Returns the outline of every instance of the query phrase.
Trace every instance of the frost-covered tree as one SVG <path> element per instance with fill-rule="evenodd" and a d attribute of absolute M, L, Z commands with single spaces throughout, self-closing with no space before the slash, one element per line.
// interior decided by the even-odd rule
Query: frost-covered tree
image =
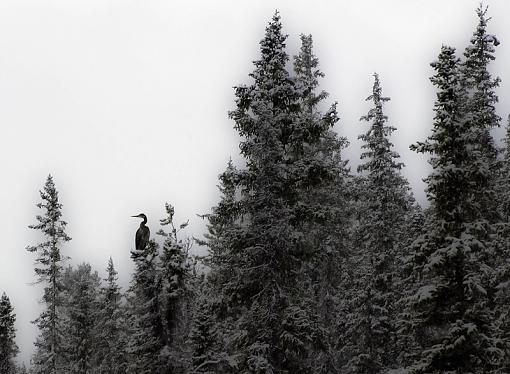
<path fill-rule="evenodd" d="M 319 110 L 328 95 L 325 91 L 319 91 L 319 79 L 325 77 L 319 68 L 319 61 L 313 51 L 312 35 L 301 35 L 301 50 L 294 58 L 295 80 L 299 95 L 298 101 L 299 107 L 293 138 L 289 150 L 294 162 L 291 169 L 293 174 L 300 175 L 300 181 L 295 185 L 296 201 L 294 208 L 295 219 L 291 220 L 294 233 L 301 233 L 299 247 L 311 249 L 313 255 L 303 260 L 297 286 L 302 292 L 296 296 L 301 303 L 301 315 L 307 315 L 310 324 L 316 332 L 323 336 L 321 345 L 308 345 L 307 364 L 314 372 L 326 373 L 338 371 L 338 355 L 336 351 L 338 339 L 337 326 L 337 311 L 344 298 L 344 292 L 342 275 L 348 246 L 347 231 L 352 211 L 348 202 L 351 192 L 351 180 L 347 163 L 342 158 L 342 151 L 348 144 L 347 139 L 336 134 L 332 127 L 338 120 L 335 102 L 325 114 Z"/>
<path fill-rule="evenodd" d="M 506 135 L 504 139 L 503 155 L 501 163 L 501 167 L 499 171 L 498 180 L 497 190 L 498 194 L 498 208 L 501 215 L 501 220 L 506 223 L 510 223 L 510 115 L 507 121 L 506 131 Z"/>
<path fill-rule="evenodd" d="M 238 177 L 238 171 L 230 159 L 226 169 L 219 177 L 220 202 L 212 208 L 212 212 L 203 216 L 208 222 L 207 227 L 208 231 L 204 240 L 197 240 L 200 245 L 208 246 L 208 255 L 203 258 L 204 265 L 208 267 L 209 271 L 195 293 L 192 324 L 189 339 L 191 351 L 191 363 L 194 372 L 228 372 L 237 366 L 236 356 L 231 354 L 233 350 L 231 337 L 234 336 L 233 315 L 229 307 L 231 303 L 230 296 L 233 290 L 227 289 L 231 284 L 230 279 L 236 268 L 233 260 L 233 237 L 241 225 L 241 205 L 236 196 L 236 188 Z"/>
<path fill-rule="evenodd" d="M 61 245 L 72 239 L 65 232 L 66 222 L 61 219 L 62 213 L 62 205 L 59 201 L 53 178 L 49 175 L 43 188 L 40 192 L 42 202 L 38 203 L 37 207 L 42 210 L 44 214 L 36 216 L 37 223 L 28 227 L 32 229 L 40 230 L 44 237 L 44 241 L 34 246 L 28 246 L 27 251 L 37 253 L 35 271 L 37 278 L 36 282 L 44 285 L 44 291 L 42 299 L 44 310 L 35 322 L 39 330 L 39 336 L 35 342 L 36 350 L 33 360 L 35 373 L 56 374 L 62 370 L 63 359 L 62 342 L 63 326 L 62 322 L 63 312 L 62 285 L 63 263 L 66 257 L 61 254 Z"/>
<path fill-rule="evenodd" d="M 14 374 L 16 366 L 13 360 L 19 351 L 15 341 L 16 336 L 15 321 L 16 320 L 14 310 L 8 297 L 4 292 L 0 299 L 0 373 L 10 374 Z"/>
<path fill-rule="evenodd" d="M 195 301 L 193 305 L 192 324 L 189 332 L 188 343 L 191 350 L 191 364 L 192 372 L 201 373 L 211 372 L 213 368 L 215 372 L 223 372 L 228 370 L 228 357 L 223 350 L 223 334 L 228 335 L 228 326 L 222 324 L 218 317 L 218 304 L 216 300 L 217 294 L 213 293 L 214 287 L 209 283 L 205 283 L 205 276 L 201 283 L 195 292 Z"/>
<path fill-rule="evenodd" d="M 476 141 L 479 148 L 481 162 L 486 162 L 490 169 L 486 172 L 491 172 L 490 176 L 494 177 L 497 153 L 497 148 L 489 130 L 499 126 L 500 118 L 496 113 L 495 105 L 499 100 L 494 90 L 499 86 L 500 78 L 492 78 L 488 69 L 489 63 L 495 60 L 494 51 L 499 42 L 495 36 L 487 32 L 487 24 L 490 19 L 487 15 L 487 8 L 480 4 L 476 11 L 478 18 L 478 24 L 467 48 L 464 53 L 465 60 L 461 66 L 461 78 L 463 87 L 468 91 L 462 106 L 464 111 L 471 116 L 474 135 L 478 137 Z M 476 182 L 483 184 L 479 187 L 484 189 L 483 183 L 495 182 L 491 179 L 482 179 Z"/>
<path fill-rule="evenodd" d="M 98 316 L 97 320 L 96 341 L 98 346 L 96 360 L 97 373 L 102 374 L 120 374 L 126 372 L 127 357 L 125 352 L 126 336 L 125 318 L 124 311 L 122 307 L 122 298 L 121 289 L 118 283 L 118 279 L 112 258 L 110 257 L 107 268 L 107 277 L 105 280 L 105 284 L 101 286 L 100 293 Z"/>
<path fill-rule="evenodd" d="M 256 373 L 269 373 L 282 370 L 295 370 L 294 361 L 285 358 L 297 352 L 308 342 L 299 335 L 306 334 L 310 340 L 314 338 L 301 329 L 293 332 L 287 330 L 292 322 L 291 310 L 295 307 L 292 298 L 293 274 L 301 265 L 300 256 L 306 253 L 291 252 L 290 243 L 299 243 L 304 236 L 292 235 L 290 212 L 296 197 L 295 191 L 296 175 L 289 173 L 295 160 L 290 153 L 297 117 L 299 93 L 286 68 L 288 57 L 284 49 L 286 37 L 283 33 L 279 14 L 274 15 L 260 44 L 261 58 L 254 62 L 255 70 L 250 75 L 253 80 L 252 85 L 236 87 L 236 109 L 229 114 L 235 122 L 235 126 L 242 138 L 240 148 L 248 166 L 239 173 L 238 187 L 241 194 L 244 224 L 237 230 L 229 260 L 236 264 L 230 268 L 235 269 L 226 290 L 237 313 L 235 320 L 236 334 L 233 349 L 239 360 L 239 370 Z"/>
<path fill-rule="evenodd" d="M 506 136 L 504 140 L 503 155 L 497 186 L 498 198 L 498 206 L 501 217 L 501 221 L 494 225 L 496 232 L 495 241 L 499 250 L 499 254 L 497 263 L 497 276 L 495 283 L 497 284 L 496 303 L 497 318 L 500 336 L 505 349 L 505 355 L 501 370 L 501 372 L 506 372 L 510 371 L 510 315 L 508 306 L 510 302 L 510 248 L 509 244 L 510 232 L 510 117 L 509 115 L 506 131 Z"/>
<path fill-rule="evenodd" d="M 496 335 L 492 296 L 493 292 L 488 281 L 494 277 L 492 265 L 493 248 L 490 234 L 492 229 L 484 217 L 484 195 L 480 195 L 476 178 L 484 173 L 483 155 L 477 151 L 474 134 L 479 130 L 470 117 L 461 111 L 466 99 L 466 91 L 462 89 L 459 71 L 459 62 L 452 47 L 443 46 L 437 62 L 431 64 L 436 73 L 431 79 L 437 90 L 433 134 L 425 141 L 412 147 L 419 152 L 430 153 L 432 172 L 425 180 L 427 184 L 427 195 L 431 205 L 432 219 L 426 233 L 413 243 L 415 271 L 418 289 L 410 300 L 411 318 L 417 342 L 420 348 L 416 353 L 413 369 L 415 373 L 474 373 L 489 372 L 497 367 L 501 354 Z"/>
<path fill-rule="evenodd" d="M 311 37 L 304 37 L 302 49 L 295 61 L 296 78 L 285 69 L 288 59 L 279 13 L 276 13 L 266 29 L 266 34 L 261 43 L 261 58 L 255 62 L 255 71 L 249 75 L 254 81 L 249 85 L 236 87 L 236 109 L 229 114 L 242 138 L 240 149 L 247 166 L 241 169 L 229 168 L 223 176 L 225 193 L 218 207 L 209 218 L 210 224 L 208 242 L 211 247 L 211 283 L 223 282 L 218 298 L 226 305 L 215 310 L 222 326 L 230 325 L 229 332 L 221 337 L 228 362 L 234 372 L 268 373 L 286 371 L 298 373 L 324 370 L 317 364 L 319 355 L 328 353 L 328 343 L 316 303 L 317 299 L 311 277 L 318 275 L 312 265 L 327 257 L 326 251 L 334 252 L 337 248 L 337 236 L 328 223 L 337 221 L 340 209 L 330 204 L 334 199 L 331 194 L 345 169 L 339 154 L 346 141 L 337 138 L 330 128 L 338 119 L 335 104 L 324 115 L 317 109 L 318 103 L 325 97 L 324 93 L 316 93 L 317 80 L 322 74 L 317 68 L 317 61 L 312 52 Z"/>
<path fill-rule="evenodd" d="M 136 265 L 127 296 L 127 314 L 128 340 L 126 349 L 128 356 L 128 365 L 126 373 L 131 374 L 151 374 L 164 373 L 164 366 L 159 357 L 164 346 L 163 333 L 163 327 L 159 300 L 160 288 L 161 290 L 157 268 L 158 245 L 151 239 L 144 250 L 131 250 L 131 257 Z"/>
<path fill-rule="evenodd" d="M 359 137 L 363 141 L 361 159 L 365 161 L 357 168 L 362 174 L 361 202 L 358 206 L 359 223 L 356 234 L 359 239 L 359 247 L 353 252 L 356 276 L 353 286 L 347 323 L 347 337 L 344 349 L 349 360 L 346 366 L 347 372 L 373 374 L 381 372 L 396 365 L 397 357 L 396 340 L 396 302 L 399 298 L 398 281 L 399 262 L 403 254 L 403 235 L 411 210 L 413 201 L 407 182 L 400 172 L 403 164 L 398 161 L 399 156 L 394 150 L 389 136 L 397 129 L 387 124 L 387 117 L 383 111 L 383 104 L 390 99 L 383 96 L 378 74 L 374 74 L 374 82 L 372 93 L 367 99 L 373 105 L 367 114 L 360 119 L 370 124 L 368 131 Z"/>
<path fill-rule="evenodd" d="M 100 279 L 97 272 L 93 272 L 90 264 L 82 263 L 75 269 L 68 267 L 65 272 L 63 278 L 63 286 L 65 298 L 65 314 L 63 340 L 62 344 L 64 351 L 66 372 L 72 374 L 88 374 L 96 365 L 96 359 L 97 353 L 99 347 L 97 338 L 99 330 L 97 330 L 99 318 L 99 293 Z"/>
<path fill-rule="evenodd" d="M 174 223 L 174 207 L 166 202 L 165 206 L 167 217 L 159 221 L 163 227 L 156 233 L 164 238 L 160 260 L 159 269 L 161 288 L 159 297 L 161 308 L 164 341 L 165 347 L 162 359 L 165 363 L 168 372 L 175 372 L 185 367 L 186 345 L 187 336 L 189 332 L 189 306 L 191 298 L 188 282 L 191 276 L 190 272 L 189 253 L 192 241 L 188 238 L 181 240 L 179 232 L 188 226 L 188 222 L 183 223 L 176 227 Z M 169 227 L 168 232 L 163 229 Z"/>
<path fill-rule="evenodd" d="M 466 95 L 462 108 L 469 120 L 472 137 L 471 141 L 472 153 L 478 155 L 472 159 L 472 201 L 476 203 L 479 219 L 488 221 L 491 225 L 489 234 L 492 238 L 490 258 L 491 267 L 497 269 L 497 277 L 486 275 L 483 280 L 485 287 L 489 293 L 488 297 L 491 301 L 491 307 L 501 310 L 506 309 L 506 305 L 500 305 L 496 308 L 494 301 L 495 296 L 493 288 L 498 284 L 505 281 L 508 264 L 508 244 L 510 237 L 510 231 L 505 211 L 507 188 L 504 182 L 508 169 L 505 164 L 506 160 L 498 159 L 498 149 L 491 134 L 491 130 L 500 125 L 501 118 L 497 114 L 495 106 L 498 100 L 495 90 L 499 85 L 499 77 L 493 78 L 489 70 L 489 64 L 495 60 L 495 47 L 499 45 L 498 39 L 494 35 L 487 33 L 487 25 L 490 19 L 487 15 L 487 8 L 480 4 L 476 11 L 478 18 L 478 23 L 470 42 L 464 53 L 465 60 L 461 66 L 461 79 Z"/>

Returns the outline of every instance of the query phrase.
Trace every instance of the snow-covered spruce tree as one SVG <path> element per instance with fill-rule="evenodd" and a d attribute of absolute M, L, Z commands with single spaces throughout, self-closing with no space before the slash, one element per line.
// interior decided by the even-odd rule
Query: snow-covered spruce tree
<path fill-rule="evenodd" d="M 506 134 L 504 140 L 503 139 L 504 146 L 502 150 L 502 155 L 501 166 L 499 170 L 497 189 L 498 195 L 498 209 L 501 215 L 501 221 L 505 223 L 510 223 L 510 116 L 508 116 L 506 128 Z"/>
<path fill-rule="evenodd" d="M 498 277 L 485 279 L 486 287 L 490 292 L 494 285 L 506 282 L 506 276 L 509 272 L 508 268 L 510 229 L 506 215 L 505 209 L 508 187 L 505 183 L 507 169 L 505 165 L 506 159 L 502 160 L 498 159 L 498 150 L 490 132 L 494 127 L 499 127 L 501 118 L 496 113 L 495 104 L 499 101 L 495 91 L 500 81 L 499 77 L 493 78 L 488 69 L 491 62 L 495 60 L 495 48 L 499 43 L 497 38 L 487 32 L 487 23 L 491 19 L 487 17 L 487 8 L 480 4 L 476 11 L 478 18 L 478 23 L 470 42 L 464 53 L 465 60 L 461 67 L 461 77 L 463 86 L 467 93 L 463 109 L 470 118 L 473 130 L 472 134 L 474 151 L 479 152 L 477 172 L 471 182 L 475 185 L 474 195 L 483 218 L 490 222 L 494 237 L 491 266 L 497 269 Z M 499 305 L 497 305 L 498 314 L 506 314 L 507 305 L 502 303 L 501 292 L 498 297 Z M 490 297 L 495 298 L 491 292 Z"/>
<path fill-rule="evenodd" d="M 494 49 L 499 43 L 495 36 L 487 33 L 487 23 L 491 19 L 487 17 L 487 8 L 480 4 L 476 11 L 478 18 L 478 24 L 470 42 L 464 53 L 465 60 L 460 67 L 462 85 L 467 91 L 466 99 L 463 103 L 462 108 L 466 115 L 470 115 L 477 149 L 480 153 L 480 162 L 484 162 L 489 169 L 486 173 L 489 178 L 482 178 L 473 182 L 480 184 L 479 189 L 484 190 L 495 182 L 497 167 L 497 148 L 489 130 L 499 126 L 500 118 L 496 113 L 495 105 L 499 100 L 494 90 L 499 86 L 500 78 L 492 78 L 488 68 L 489 63 L 495 60 Z M 483 194 L 492 200 L 488 204 L 496 200 L 485 190 Z M 493 208 L 487 214 L 493 214 Z"/>
<path fill-rule="evenodd" d="M 189 340 L 192 355 L 191 360 L 193 371 L 200 372 L 230 372 L 235 369 L 238 356 L 233 353 L 233 343 L 230 338 L 236 331 L 234 327 L 234 318 L 236 314 L 231 311 L 231 295 L 236 291 L 226 288 L 235 285 L 230 283 L 231 278 L 236 270 L 234 261 L 233 244 L 236 233 L 242 223 L 241 218 L 240 203 L 236 197 L 236 189 L 238 177 L 238 171 L 233 164 L 232 160 L 229 160 L 226 169 L 219 177 L 220 202 L 212 208 L 212 212 L 203 216 L 208 222 L 207 227 L 208 231 L 204 240 L 196 240 L 200 245 L 208 246 L 208 255 L 204 257 L 203 262 L 209 269 L 204 280 L 200 285 L 195 295 L 192 324 Z"/>
<path fill-rule="evenodd" d="M 165 368 L 159 357 L 164 346 L 163 328 L 159 296 L 161 288 L 157 267 L 158 245 L 151 239 L 144 250 L 131 250 L 131 257 L 136 265 L 127 296 L 127 321 L 128 334 L 127 349 L 128 361 L 127 374 L 155 374 L 166 373 Z"/>
<path fill-rule="evenodd" d="M 29 228 L 41 231 L 44 237 L 44 241 L 34 246 L 28 246 L 26 250 L 37 254 L 35 272 L 37 276 L 36 282 L 44 285 L 44 292 L 42 300 L 45 309 L 35 321 L 39 331 L 39 335 L 35 343 L 36 351 L 33 360 L 33 373 L 56 374 L 61 372 L 63 362 L 62 339 L 63 330 L 62 319 L 63 314 L 62 283 L 63 263 L 66 257 L 61 255 L 61 245 L 71 239 L 65 232 L 66 222 L 61 219 L 62 213 L 62 204 L 59 203 L 57 190 L 50 174 L 43 189 L 39 192 L 42 200 L 36 207 L 43 210 L 43 215 L 36 215 L 37 223 L 29 226 Z"/>
<path fill-rule="evenodd" d="M 73 374 L 86 374 L 90 373 L 92 369 L 95 369 L 99 345 L 97 339 L 98 332 L 97 325 L 99 314 L 99 293 L 100 279 L 97 272 L 93 272 L 90 264 L 82 263 L 75 269 L 68 267 L 65 272 L 63 278 L 63 287 L 65 298 L 65 308 L 64 329 L 62 343 L 65 358 L 64 360 L 65 372 Z"/>
<path fill-rule="evenodd" d="M 97 341 L 96 372 L 100 374 L 120 374 L 126 372 L 127 359 L 125 350 L 126 338 L 125 315 L 121 304 L 122 300 L 121 288 L 118 284 L 118 279 L 112 258 L 110 257 L 107 268 L 107 277 L 100 290 L 99 307 L 97 322 L 96 343 Z"/>
<path fill-rule="evenodd" d="M 499 332 L 505 348 L 505 357 L 501 369 L 501 373 L 510 372 L 510 315 L 508 306 L 510 302 L 510 244 L 509 240 L 510 236 L 510 117 L 509 115 L 506 131 L 506 136 L 504 140 L 503 156 L 497 185 L 498 199 L 498 206 L 502 221 L 494 225 L 496 229 L 496 237 L 495 241 L 500 253 L 497 264 L 497 277 L 496 282 L 497 286 L 496 301 L 496 306 Z"/>
<path fill-rule="evenodd" d="M 10 374 L 14 374 L 16 366 L 13 360 L 18 352 L 18 347 L 15 342 L 16 332 L 14 324 L 15 324 L 15 314 L 9 298 L 4 292 L 0 299 L 0 373 Z"/>
<path fill-rule="evenodd" d="M 482 156 L 474 143 L 473 133 L 478 131 L 470 120 L 470 116 L 460 111 L 467 95 L 460 85 L 459 62 L 452 47 L 443 46 L 437 62 L 430 64 L 437 73 L 430 79 L 437 89 L 437 98 L 434 108 L 435 114 L 432 135 L 423 143 L 412 146 L 416 151 L 431 154 L 432 173 L 425 179 L 427 186 L 427 195 L 431 205 L 432 221 L 426 233 L 413 243 L 415 271 L 418 289 L 410 301 L 410 313 L 417 343 L 420 348 L 416 353 L 412 373 L 462 373 L 467 374 L 494 372 L 502 355 L 497 340 L 491 296 L 493 292 L 489 289 L 487 279 L 494 277 L 494 270 L 491 266 L 492 246 L 490 234 L 491 227 L 484 218 L 483 203 L 477 199 L 479 195 L 477 179 L 486 169 L 481 161 Z"/>
<path fill-rule="evenodd" d="M 165 349 L 161 357 L 169 373 L 181 372 L 186 367 L 186 342 L 189 331 L 189 313 L 190 293 L 186 286 L 190 276 L 190 265 L 188 261 L 188 254 L 191 247 L 191 239 L 179 239 L 179 232 L 188 226 L 188 222 L 183 223 L 177 228 L 174 223 L 174 207 L 166 202 L 165 207 L 168 216 L 160 221 L 163 228 L 159 230 L 157 234 L 163 237 L 164 241 L 160 258 L 159 272 L 161 280 L 161 289 L 159 297 L 161 308 Z M 169 228 L 169 232 L 164 231 L 165 226 Z"/>
<path fill-rule="evenodd" d="M 213 299 L 217 296 L 212 291 L 213 289 L 210 284 L 205 282 L 205 276 L 200 287 L 196 290 L 193 307 L 192 322 L 188 338 L 188 343 L 191 350 L 191 364 L 192 372 L 200 373 L 205 372 L 212 372 L 211 369 L 214 368 L 214 372 L 223 372 L 224 363 L 228 365 L 227 355 L 221 353 L 222 346 L 219 334 L 227 332 L 221 329 L 215 309 L 216 304 Z"/>
<path fill-rule="evenodd" d="M 276 13 L 266 29 L 266 34 L 260 44 L 262 57 L 255 62 L 255 71 L 249 75 L 255 80 L 252 85 L 236 87 L 236 109 L 229 114 L 235 122 L 235 127 L 242 138 L 240 148 L 248 166 L 239 173 L 238 186 L 242 195 L 243 217 L 245 223 L 236 231 L 230 261 L 234 262 L 234 272 L 226 290 L 237 314 L 234 320 L 236 331 L 233 352 L 239 359 L 238 371 L 253 373 L 270 373 L 286 370 L 300 372 L 286 356 L 299 352 L 298 344 L 303 346 L 313 337 L 307 330 L 308 324 L 293 333 L 287 330 L 292 321 L 283 322 L 294 306 L 291 287 L 295 286 L 293 274 L 300 268 L 302 262 L 298 253 L 292 253 L 290 243 L 301 240 L 292 235 L 289 206 L 295 198 L 293 177 L 287 170 L 292 161 L 288 151 L 297 115 L 299 94 L 285 66 L 289 58 L 284 49 L 286 36 L 282 34 L 280 16 Z M 308 339 L 300 340 L 300 334 L 306 335 Z"/>
<path fill-rule="evenodd" d="M 229 114 L 242 138 L 240 148 L 247 166 L 240 170 L 231 169 L 233 185 L 229 192 L 233 194 L 234 203 L 227 200 L 221 201 L 232 208 L 228 214 L 213 217 L 218 224 L 210 227 L 213 248 L 211 277 L 224 282 L 218 298 L 226 303 L 220 321 L 230 321 L 233 331 L 226 340 L 225 348 L 233 372 L 268 373 L 287 371 L 296 373 L 313 372 L 316 368 L 318 351 L 326 351 L 323 327 L 320 323 L 309 278 L 309 263 L 316 261 L 322 248 L 316 246 L 320 222 L 334 219 L 328 206 L 320 206 L 318 198 L 305 197 L 305 191 L 312 195 L 327 183 L 333 184 L 343 164 L 334 163 L 340 150 L 332 147 L 343 144 L 328 131 L 338 118 L 335 105 L 322 117 L 314 107 L 321 98 L 309 101 L 315 94 L 308 88 L 316 86 L 314 82 L 305 82 L 305 76 L 316 73 L 312 55 L 300 57 L 312 60 L 299 62 L 296 68 L 302 70 L 302 77 L 293 79 L 286 69 L 288 57 L 284 50 L 286 36 L 282 34 L 280 18 L 277 12 L 266 29 L 266 34 L 261 43 L 261 58 L 255 62 L 255 71 L 250 74 L 253 84 L 236 87 L 236 109 Z M 325 239 L 324 243 L 334 250 L 335 242 Z"/>
<path fill-rule="evenodd" d="M 415 202 L 412 206 L 408 216 L 404 231 L 399 244 L 403 250 L 400 254 L 400 257 L 396 259 L 396 269 L 398 269 L 396 280 L 397 293 L 399 298 L 396 302 L 395 308 L 397 310 L 395 323 L 397 328 L 397 341 L 398 359 L 394 362 L 402 370 L 406 367 L 410 366 L 414 361 L 414 354 L 421 349 L 414 338 L 414 330 L 409 306 L 408 305 L 416 293 L 418 276 L 415 270 L 414 257 L 415 253 L 411 249 L 415 241 L 427 232 L 431 224 L 430 209 L 422 209 L 420 205 Z"/>
<path fill-rule="evenodd" d="M 342 276 L 348 244 L 347 226 L 351 217 L 351 210 L 348 201 L 350 197 L 350 176 L 346 161 L 342 160 L 341 152 L 348 144 L 346 138 L 337 136 L 332 127 L 338 120 L 335 102 L 324 115 L 319 108 L 328 95 L 325 91 L 318 91 L 320 78 L 325 77 L 319 68 L 319 62 L 313 51 L 312 35 L 301 35 L 301 50 L 294 58 L 294 66 L 295 80 L 299 95 L 298 101 L 299 109 L 288 150 L 290 160 L 289 167 L 290 173 L 299 177 L 294 187 L 296 196 L 291 221 L 294 233 L 300 236 L 296 244 L 298 249 L 313 254 L 304 258 L 296 284 L 301 293 L 294 296 L 301 302 L 300 308 L 308 315 L 309 323 L 317 325 L 313 327 L 323 335 L 322 342 L 319 346 L 307 345 L 308 366 L 315 372 L 326 373 L 338 371 L 338 355 L 336 351 L 338 339 L 336 328 L 339 304 L 344 300 Z M 293 358 L 298 361 L 302 356 Z"/>
<path fill-rule="evenodd" d="M 347 372 L 373 374 L 382 372 L 395 366 L 397 362 L 396 335 L 396 302 L 399 298 L 398 281 L 399 262 L 403 254 L 403 237 L 411 210 L 413 201 L 408 184 L 400 172 L 403 164 L 397 160 L 400 156 L 393 150 L 393 145 L 389 138 L 396 129 L 387 124 L 387 118 L 383 112 L 383 104 L 390 99 L 382 96 L 382 90 L 378 75 L 374 74 L 372 94 L 366 99 L 374 105 L 361 120 L 368 122 L 370 126 L 367 132 L 358 137 L 363 141 L 361 159 L 365 161 L 357 168 L 363 177 L 357 235 L 360 239 L 357 249 L 353 254 L 357 279 L 353 284 L 350 312 L 347 316 L 347 337 L 344 349 L 349 360 L 346 366 Z"/>

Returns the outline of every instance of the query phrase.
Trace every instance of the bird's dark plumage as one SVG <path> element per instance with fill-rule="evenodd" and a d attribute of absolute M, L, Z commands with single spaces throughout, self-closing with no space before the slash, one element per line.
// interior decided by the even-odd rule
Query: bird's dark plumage
<path fill-rule="evenodd" d="M 146 227 L 147 219 L 146 215 L 142 213 L 136 216 L 131 216 L 137 218 L 142 218 L 143 220 L 140 224 L 140 228 L 136 231 L 135 240 L 135 249 L 141 251 L 145 249 L 149 241 L 150 237 L 150 231 L 148 227 L 147 226 Z"/>

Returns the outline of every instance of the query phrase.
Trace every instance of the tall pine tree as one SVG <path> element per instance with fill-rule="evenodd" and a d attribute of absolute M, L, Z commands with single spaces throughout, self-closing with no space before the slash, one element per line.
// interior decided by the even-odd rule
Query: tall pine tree
<path fill-rule="evenodd" d="M 62 370 L 63 360 L 62 338 L 63 330 L 62 320 L 64 304 L 62 297 L 62 284 L 63 262 L 66 257 L 61 254 L 61 245 L 71 239 L 65 232 L 66 222 L 61 219 L 62 213 L 62 205 L 59 201 L 53 178 L 49 175 L 43 188 L 40 192 L 42 201 L 36 206 L 43 211 L 43 215 L 36 215 L 37 223 L 28 227 L 32 229 L 40 230 L 44 237 L 44 241 L 34 246 L 28 246 L 26 250 L 37 254 L 35 272 L 37 276 L 37 282 L 44 285 L 44 293 L 42 299 L 44 310 L 35 322 L 39 330 L 39 336 L 35 342 L 36 352 L 34 358 L 34 373 L 57 374 Z"/>

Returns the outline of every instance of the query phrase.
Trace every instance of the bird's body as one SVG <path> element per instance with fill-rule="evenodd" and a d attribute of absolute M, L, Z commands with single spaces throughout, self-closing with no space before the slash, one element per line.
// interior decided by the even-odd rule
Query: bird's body
<path fill-rule="evenodd" d="M 143 251 L 146 247 L 149 241 L 150 237 L 150 231 L 148 227 L 146 225 L 147 221 L 147 217 L 143 214 L 139 214 L 138 216 L 132 216 L 138 218 L 143 218 L 143 220 L 140 224 L 140 226 L 136 232 L 135 239 L 135 246 L 136 250 Z"/>

